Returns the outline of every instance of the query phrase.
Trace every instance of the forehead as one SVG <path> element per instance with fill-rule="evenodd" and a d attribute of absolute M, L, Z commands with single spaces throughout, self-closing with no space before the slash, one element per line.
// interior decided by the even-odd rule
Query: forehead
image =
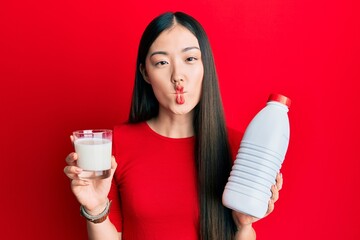
<path fill-rule="evenodd" d="M 149 52 L 161 50 L 176 50 L 183 49 L 189 47 L 198 47 L 199 49 L 199 44 L 197 39 L 193 33 L 183 26 L 178 24 L 175 25 L 169 29 L 163 31 L 157 38 L 150 47 Z"/>

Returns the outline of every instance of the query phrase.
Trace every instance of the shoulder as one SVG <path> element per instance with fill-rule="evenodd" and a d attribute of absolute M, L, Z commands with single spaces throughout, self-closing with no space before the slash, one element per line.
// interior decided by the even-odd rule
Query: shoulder
<path fill-rule="evenodd" d="M 142 138 L 146 129 L 145 124 L 145 122 L 135 123 L 127 123 L 127 122 L 115 126 L 113 130 L 113 139 L 115 143 L 120 144 L 128 144 L 134 142 L 132 141 L 137 141 Z"/>
<path fill-rule="evenodd" d="M 123 158 L 123 155 L 130 154 L 134 152 L 138 151 L 138 147 L 144 143 L 142 142 L 146 139 L 144 136 L 144 130 L 146 130 L 145 126 L 144 128 L 145 123 L 124 123 L 114 126 L 113 131 L 113 146 L 114 152 L 116 155 L 117 159 Z"/>

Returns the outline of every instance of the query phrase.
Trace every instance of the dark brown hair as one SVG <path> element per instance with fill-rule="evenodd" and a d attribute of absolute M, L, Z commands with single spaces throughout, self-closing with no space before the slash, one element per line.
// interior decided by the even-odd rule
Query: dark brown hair
<path fill-rule="evenodd" d="M 216 71 L 212 52 L 208 38 L 202 26 L 192 17 L 184 13 L 177 12 L 175 13 L 165 13 L 157 17 L 148 25 L 143 34 L 139 45 L 137 61 L 137 65 L 131 109 L 129 117 L 129 122 L 134 123 L 145 121 L 157 116 L 159 109 L 159 104 L 150 85 L 146 83 L 140 71 L 140 64 L 145 65 L 145 60 L 151 45 L 163 31 L 173 26 L 175 22 L 185 27 L 195 35 L 198 40 L 201 52 L 204 69 L 204 73 L 201 98 L 194 111 L 194 128 L 196 140 L 195 153 L 195 157 L 198 174 L 198 184 L 200 204 L 200 231 L 199 235 L 201 240 L 229 240 L 233 238 L 235 230 L 235 226 L 231 215 L 231 211 L 222 205 L 222 194 L 230 172 L 232 163 L 230 150 L 227 135 L 221 98 L 218 83 L 218 79 Z"/>

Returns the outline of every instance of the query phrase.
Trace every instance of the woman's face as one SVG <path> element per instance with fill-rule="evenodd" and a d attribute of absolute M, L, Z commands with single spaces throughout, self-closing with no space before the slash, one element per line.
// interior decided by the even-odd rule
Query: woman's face
<path fill-rule="evenodd" d="M 201 89 L 203 78 L 203 66 L 199 44 L 197 38 L 186 28 L 176 23 L 175 26 L 161 33 L 151 46 L 145 61 L 145 69 L 141 68 L 144 78 L 152 87 L 155 95 L 160 105 L 160 111 L 165 111 L 176 114 L 186 114 L 192 111 L 199 101 L 201 94 Z"/>

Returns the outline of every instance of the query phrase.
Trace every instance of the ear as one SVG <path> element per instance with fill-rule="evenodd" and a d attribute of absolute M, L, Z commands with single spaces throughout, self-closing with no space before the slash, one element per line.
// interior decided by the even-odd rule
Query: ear
<path fill-rule="evenodd" d="M 145 66 L 142 64 L 140 64 L 139 69 L 144 79 L 147 83 L 151 84 L 149 80 L 148 74 L 147 74 Z"/>

